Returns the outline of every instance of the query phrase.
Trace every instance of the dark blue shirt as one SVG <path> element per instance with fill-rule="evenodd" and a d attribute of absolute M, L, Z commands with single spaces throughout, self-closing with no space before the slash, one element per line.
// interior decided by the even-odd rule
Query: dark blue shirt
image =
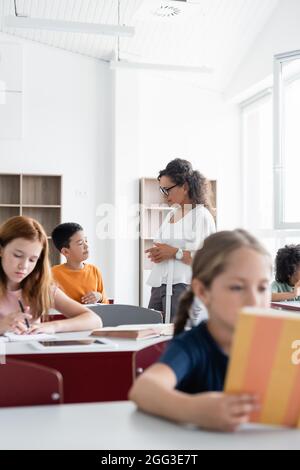
<path fill-rule="evenodd" d="M 204 392 L 223 391 L 225 378 L 228 362 L 228 358 L 220 348 L 210 334 L 208 330 L 206 321 L 189 331 L 181 333 L 172 340 L 158 362 L 168 365 L 174 372 L 177 378 L 177 384 L 176 389 L 191 394 Z"/>

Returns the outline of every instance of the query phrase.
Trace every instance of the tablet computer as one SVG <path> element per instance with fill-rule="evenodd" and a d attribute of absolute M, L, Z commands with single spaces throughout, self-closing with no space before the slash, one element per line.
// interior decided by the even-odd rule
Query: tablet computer
<path fill-rule="evenodd" d="M 41 350 L 45 350 L 64 349 L 68 350 L 81 348 L 88 349 L 92 347 L 95 350 L 100 348 L 109 349 L 113 349 L 118 347 L 118 344 L 110 340 L 105 339 L 91 338 L 83 338 L 85 339 L 55 340 L 38 341 L 31 343 L 34 348 Z"/>
<path fill-rule="evenodd" d="M 92 339 L 84 339 L 80 340 L 68 340 L 48 341 L 39 341 L 39 344 L 44 347 L 59 347 L 78 346 L 87 346 L 95 344 L 108 344 L 101 341 L 95 341 Z"/>

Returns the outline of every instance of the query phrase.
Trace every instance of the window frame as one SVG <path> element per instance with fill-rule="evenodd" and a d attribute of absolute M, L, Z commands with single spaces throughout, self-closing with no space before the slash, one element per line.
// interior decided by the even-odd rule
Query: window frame
<path fill-rule="evenodd" d="M 283 91 L 282 69 L 284 64 L 292 60 L 299 59 L 300 61 L 300 50 L 274 55 L 274 121 L 273 125 L 274 131 L 274 186 L 274 230 L 285 231 L 296 230 L 300 230 L 300 215 L 299 218 L 299 222 L 293 223 L 284 222 L 285 187 L 285 180 L 284 175 L 285 169 L 283 149 L 284 139 L 284 114 Z"/>
<path fill-rule="evenodd" d="M 250 106 L 259 105 L 259 103 L 269 98 L 273 99 L 273 86 L 268 86 L 254 95 L 240 103 L 240 130 L 241 142 L 240 146 L 241 150 L 241 168 L 242 196 L 242 222 L 244 227 L 248 226 L 247 225 L 247 210 L 248 190 L 248 186 L 246 170 L 246 164 L 247 166 L 245 151 L 244 147 L 245 143 L 245 131 L 243 123 L 244 115 L 245 110 Z M 269 230 L 265 229 L 259 229 L 260 232 L 269 232 Z M 274 228 L 274 216 L 273 218 L 273 230 Z"/>

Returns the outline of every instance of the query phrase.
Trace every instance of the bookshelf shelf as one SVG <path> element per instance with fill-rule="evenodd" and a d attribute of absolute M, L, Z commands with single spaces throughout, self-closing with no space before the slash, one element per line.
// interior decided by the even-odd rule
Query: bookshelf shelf
<path fill-rule="evenodd" d="M 52 243 L 50 234 L 52 233 L 53 228 L 61 222 L 61 197 L 62 177 L 57 175 L 37 175 L 15 174 L 0 174 L 0 224 L 9 218 L 20 215 L 31 217 L 35 219 L 42 224 L 48 236 L 50 248 L 50 263 L 55 264 L 60 263 L 60 255 L 56 251 Z"/>

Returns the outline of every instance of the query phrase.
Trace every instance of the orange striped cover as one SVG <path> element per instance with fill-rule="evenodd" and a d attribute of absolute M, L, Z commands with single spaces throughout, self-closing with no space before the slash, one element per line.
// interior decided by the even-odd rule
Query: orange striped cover
<path fill-rule="evenodd" d="M 282 311 L 268 309 L 264 310 L 252 309 L 245 309 L 239 316 L 236 332 L 234 338 L 229 367 L 226 380 L 225 393 L 253 393 L 259 396 L 262 409 L 251 417 L 251 421 L 261 423 L 287 426 L 292 427 L 300 427 L 300 315 Z M 298 345 L 293 343 L 298 340 Z"/>

